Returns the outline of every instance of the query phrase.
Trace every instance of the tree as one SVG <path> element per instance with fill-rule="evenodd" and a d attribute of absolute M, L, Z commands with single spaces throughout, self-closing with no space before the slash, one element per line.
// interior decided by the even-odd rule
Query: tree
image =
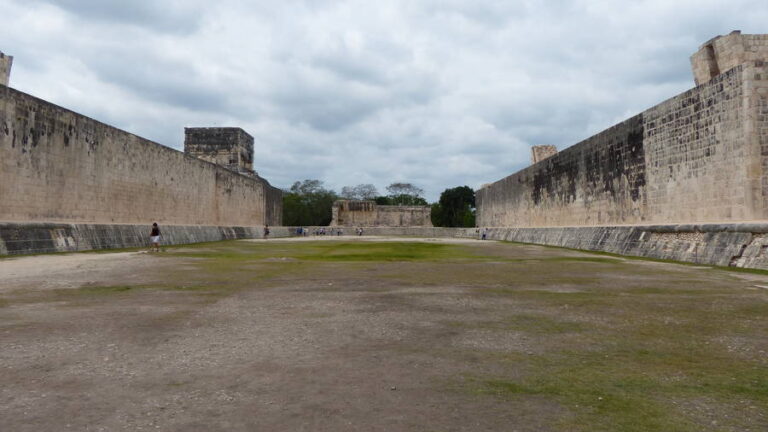
<path fill-rule="evenodd" d="M 305 180 L 302 182 L 295 182 L 288 191 L 285 191 L 283 198 L 283 224 L 287 226 L 324 226 L 330 224 L 332 217 L 331 213 L 333 202 L 339 198 L 334 191 L 325 188 L 323 182 L 318 180 Z"/>
<path fill-rule="evenodd" d="M 424 191 L 416 186 L 410 183 L 393 183 L 386 187 L 389 196 L 409 195 L 415 197 L 419 197 L 423 195 Z"/>
<path fill-rule="evenodd" d="M 370 184 L 359 184 L 355 186 L 346 186 L 342 188 L 341 193 L 341 197 L 346 199 L 355 200 L 371 200 L 375 198 L 378 194 L 378 192 L 374 185 Z"/>
<path fill-rule="evenodd" d="M 449 227 L 475 227 L 475 195 L 473 190 L 467 186 L 462 186 L 453 188 L 447 189 L 441 194 L 439 202 L 432 207 L 432 222 L 434 226 Z"/>
<path fill-rule="evenodd" d="M 424 190 L 410 183 L 393 183 L 386 187 L 388 192 L 387 199 L 389 205 L 428 205 L 427 201 L 422 197 Z M 377 197 L 377 204 L 380 201 Z"/>
<path fill-rule="evenodd" d="M 307 179 L 302 182 L 297 181 L 290 187 L 290 192 L 293 193 L 305 196 L 318 193 L 327 192 L 327 191 L 323 186 L 323 182 L 319 180 L 311 180 Z"/>

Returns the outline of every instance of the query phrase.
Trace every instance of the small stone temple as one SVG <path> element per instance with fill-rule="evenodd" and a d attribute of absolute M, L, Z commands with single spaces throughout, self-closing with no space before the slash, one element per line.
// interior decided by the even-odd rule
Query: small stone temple
<path fill-rule="evenodd" d="M 431 206 L 418 206 L 378 205 L 372 201 L 337 200 L 332 207 L 332 219 L 331 226 L 394 227 L 431 227 Z"/>

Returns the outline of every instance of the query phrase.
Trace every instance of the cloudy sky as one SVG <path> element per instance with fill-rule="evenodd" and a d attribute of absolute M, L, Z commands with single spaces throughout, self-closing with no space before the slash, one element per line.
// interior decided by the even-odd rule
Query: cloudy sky
<path fill-rule="evenodd" d="M 15 57 L 10 86 L 176 149 L 182 149 L 184 126 L 240 126 L 255 137 L 255 169 L 273 184 L 283 188 L 301 179 L 321 179 L 331 188 L 373 182 L 381 192 L 391 182 L 411 182 L 425 189 L 428 200 L 435 200 L 445 188 L 466 185 L 476 188 L 528 166 L 531 145 L 552 144 L 562 149 L 693 86 L 688 57 L 706 40 L 738 28 L 745 33 L 768 33 L 768 2 L 764 0 L 582 0 L 519 1 L 515 0 L 274 0 L 0 0 L 0 50 Z"/>

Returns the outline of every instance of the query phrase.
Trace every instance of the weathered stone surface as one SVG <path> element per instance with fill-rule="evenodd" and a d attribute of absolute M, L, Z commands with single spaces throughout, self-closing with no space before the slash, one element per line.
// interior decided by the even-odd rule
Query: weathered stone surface
<path fill-rule="evenodd" d="M 15 222 L 47 222 L 145 225 L 154 221 L 164 225 L 244 226 L 280 225 L 282 217 L 282 192 L 258 176 L 246 176 L 155 143 L 46 102 L 8 87 L 0 86 L 0 204 L 0 221 Z"/>
<path fill-rule="evenodd" d="M 332 219 L 331 226 L 364 226 L 368 227 L 377 226 L 405 227 L 410 226 L 431 227 L 431 206 L 392 206 L 378 205 L 373 201 L 362 201 L 340 200 L 334 203 L 332 209 Z"/>
<path fill-rule="evenodd" d="M 639 115 L 628 120 L 517 173 L 489 185 L 476 192 L 478 226 L 527 226 L 594 225 L 610 223 L 633 223 L 642 221 L 641 209 L 644 201 L 645 173 L 643 138 L 643 117 Z"/>
<path fill-rule="evenodd" d="M 742 222 L 768 219 L 768 81 L 768 61 L 751 59 L 756 56 L 768 57 L 768 51 L 755 48 L 746 62 L 735 66 L 691 90 L 670 99 L 534 165 L 480 189 L 477 193 L 478 225 L 502 227 L 589 226 L 628 224 L 672 224 L 714 222 Z M 768 36 L 756 35 L 751 43 L 758 48 Z"/>
<path fill-rule="evenodd" d="M 147 225 L 87 224 L 28 223 L 0 223 L 0 255 L 8 255 L 82 251 L 91 250 L 140 247 L 148 247 L 151 227 Z M 160 225 L 163 245 L 173 245 L 226 240 L 260 238 L 264 235 L 261 227 L 223 226 L 199 226 Z M 289 235 L 288 228 L 270 227 L 270 237 L 285 237 Z"/>
<path fill-rule="evenodd" d="M 737 30 L 725 36 L 718 36 L 703 44 L 697 52 L 691 56 L 691 64 L 696 85 L 704 84 L 713 78 L 741 64 L 757 61 L 762 61 L 768 58 L 768 34 L 742 34 Z"/>
<path fill-rule="evenodd" d="M 233 171 L 249 175 L 253 174 L 253 163 L 254 141 L 253 137 L 240 128 L 234 127 L 196 127 L 194 128 L 185 128 L 184 152 L 199 158 L 225 167 Z"/>
<path fill-rule="evenodd" d="M 0 52 L 0 85 L 5 86 L 9 86 L 10 75 L 13 61 L 13 57 Z"/>
<path fill-rule="evenodd" d="M 541 145 L 537 146 L 532 146 L 531 151 L 532 155 L 531 159 L 533 165 L 545 159 L 555 155 L 558 152 L 556 146 L 548 145 Z"/>

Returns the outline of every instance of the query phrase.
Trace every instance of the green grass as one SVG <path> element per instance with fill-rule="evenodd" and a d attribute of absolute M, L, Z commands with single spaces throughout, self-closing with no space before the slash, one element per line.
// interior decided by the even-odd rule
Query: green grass
<path fill-rule="evenodd" d="M 261 243 L 228 242 L 215 244 L 187 246 L 169 249 L 167 253 L 157 256 L 181 256 L 197 258 L 211 258 L 219 260 L 249 261 L 263 259 L 286 258 L 305 261 L 339 262 L 372 261 L 386 262 L 393 261 L 434 261 L 450 259 L 482 259 L 476 255 L 453 245 L 410 242 L 383 242 L 379 243 L 341 242 L 299 242 Z"/>

